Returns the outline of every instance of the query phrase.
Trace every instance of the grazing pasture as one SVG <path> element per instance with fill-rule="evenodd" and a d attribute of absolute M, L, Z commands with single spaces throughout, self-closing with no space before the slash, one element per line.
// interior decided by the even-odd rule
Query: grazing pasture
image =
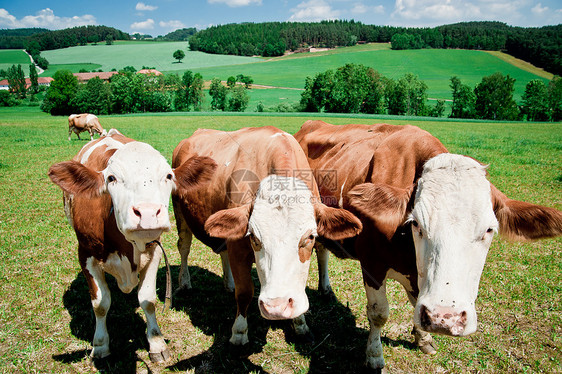
<path fill-rule="evenodd" d="M 25 74 L 28 75 L 29 71 L 28 67 L 31 62 L 29 56 L 22 50 L 0 50 L 0 69 L 5 70 L 9 68 L 13 65 L 21 64 Z"/>
<path fill-rule="evenodd" d="M 202 67 L 244 64 L 263 60 L 261 58 L 221 55 L 214 55 L 198 52 L 188 51 L 188 42 L 133 42 L 121 43 L 117 42 L 112 45 L 106 45 L 101 43 L 97 45 L 87 45 L 55 50 L 44 51 L 40 54 L 50 62 L 49 70 L 43 76 L 52 76 L 56 70 L 65 69 L 67 64 L 93 63 L 98 64 L 103 71 L 109 71 L 114 68 L 119 70 L 127 66 L 133 66 L 139 70 L 144 66 L 153 67 L 162 72 L 182 72 L 189 69 L 194 70 Z M 179 48 L 187 54 L 180 64 L 171 56 Z"/>
<path fill-rule="evenodd" d="M 60 189 L 49 181 L 46 170 L 54 163 L 72 158 L 87 141 L 67 140 L 67 117 L 51 117 L 32 108 L 25 111 L 0 108 L 0 343 L 0 372 L 80 372 L 92 372 L 88 356 L 94 329 L 94 321 L 86 283 L 77 261 L 76 238 L 64 215 Z M 312 262 L 307 291 L 312 306 L 306 316 L 315 337 L 314 343 L 296 342 L 287 321 L 266 321 L 258 315 L 257 294 L 250 307 L 250 345 L 242 349 L 233 349 L 228 344 L 235 311 L 234 295 L 224 292 L 219 257 L 196 240 L 189 260 L 194 289 L 188 295 L 175 295 L 171 311 L 162 312 L 165 286 L 164 263 L 158 273 L 158 322 L 172 352 L 172 359 L 164 364 L 152 364 L 148 358 L 144 318 L 135 294 L 123 295 L 111 277 L 107 277 L 113 297 L 107 320 L 113 354 L 107 359 L 94 363 L 100 371 L 112 373 L 158 372 L 262 373 L 303 372 L 320 373 L 356 373 L 362 368 L 368 325 L 365 310 L 365 297 L 358 262 L 331 259 L 330 275 L 337 301 L 325 301 L 318 295 L 316 263 Z M 562 238 L 530 243 L 510 243 L 497 237 L 492 244 L 481 282 L 477 308 L 479 321 L 478 332 L 466 338 L 434 336 L 438 349 L 437 356 L 427 356 L 413 348 L 412 310 L 400 286 L 392 281 L 389 285 L 390 318 L 382 332 L 384 353 L 389 373 L 468 372 L 562 372 Z M 232 130 L 247 126 L 273 125 L 294 134 L 307 119 L 314 117 L 334 124 L 371 123 L 415 124 L 434 134 L 453 152 L 465 154 L 489 164 L 490 181 L 510 197 L 562 209 L 562 123 L 513 123 L 426 121 L 402 118 L 386 119 L 364 116 L 225 115 L 201 113 L 156 115 L 99 116 L 104 129 L 117 128 L 127 136 L 150 143 L 170 161 L 173 147 L 200 127 Z M 176 248 L 177 234 L 174 229 L 162 237 L 171 265 L 174 282 L 176 287 L 180 261 Z M 254 271 L 254 283 L 259 285 Z"/>

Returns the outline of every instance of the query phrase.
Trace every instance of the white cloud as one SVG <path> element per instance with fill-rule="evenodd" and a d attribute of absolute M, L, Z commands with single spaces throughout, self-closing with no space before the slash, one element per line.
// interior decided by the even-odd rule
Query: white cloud
<path fill-rule="evenodd" d="M 373 14 L 384 14 L 384 7 L 383 5 L 373 6 L 366 6 L 365 4 L 361 3 L 355 3 L 353 7 L 350 11 L 352 14 L 359 15 L 372 13 Z"/>
<path fill-rule="evenodd" d="M 543 8 L 541 3 L 538 3 L 536 6 L 531 9 L 532 13 L 536 15 L 541 16 L 550 10 L 549 9 L 547 6 L 544 7 Z"/>
<path fill-rule="evenodd" d="M 159 26 L 166 29 L 173 30 L 181 29 L 186 27 L 181 21 L 177 20 L 172 20 L 168 21 L 161 21 L 159 22 Z"/>
<path fill-rule="evenodd" d="M 158 7 L 156 6 L 148 5 L 144 3 L 140 2 L 138 2 L 135 9 L 139 11 L 153 11 L 157 9 Z"/>
<path fill-rule="evenodd" d="M 292 14 L 288 21 L 299 21 L 318 22 L 324 20 L 329 20 L 338 19 L 340 15 L 340 11 L 332 9 L 330 5 L 323 0 L 310 0 L 298 4 L 296 8 L 291 9 Z"/>
<path fill-rule="evenodd" d="M 237 7 L 248 6 L 253 4 L 257 5 L 261 5 L 262 4 L 262 0 L 208 0 L 206 1 L 210 4 L 225 4 L 229 6 L 230 7 Z"/>
<path fill-rule="evenodd" d="M 136 22 L 132 24 L 131 23 L 130 29 L 133 30 L 137 31 L 138 30 L 150 30 L 154 29 L 154 25 L 155 23 L 153 19 L 147 19 L 146 21 Z"/>
<path fill-rule="evenodd" d="M 32 27 L 45 28 L 54 30 L 87 25 L 96 25 L 97 23 L 96 18 L 92 15 L 87 15 L 68 17 L 61 17 L 55 16 L 53 11 L 49 8 L 46 8 L 37 12 L 35 16 L 29 15 L 24 17 L 20 20 L 10 14 L 6 9 L 0 8 L 0 28 L 27 28 Z"/>

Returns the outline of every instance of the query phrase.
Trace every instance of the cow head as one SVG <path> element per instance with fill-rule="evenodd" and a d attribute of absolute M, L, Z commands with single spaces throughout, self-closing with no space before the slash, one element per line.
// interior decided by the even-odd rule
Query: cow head
<path fill-rule="evenodd" d="M 371 220 L 377 229 L 390 240 L 399 226 L 410 223 L 412 231 L 417 263 L 419 293 L 414 314 L 414 323 L 424 330 L 448 335 L 463 336 L 475 332 L 477 325 L 475 305 L 480 277 L 494 233 L 498 232 L 502 235 L 517 240 L 535 239 L 562 235 L 562 213 L 554 209 L 508 199 L 487 181 L 485 167 L 469 157 L 445 153 L 432 158 L 425 164 L 417 185 L 412 212 L 407 212 L 413 188 L 403 189 L 383 184 L 366 183 L 357 186 L 349 192 L 350 205 Z"/>
<path fill-rule="evenodd" d="M 477 319 L 475 304 L 480 279 L 488 252 L 494 233 L 498 232 L 499 224 L 493 209 L 490 184 L 486 178 L 485 167 L 468 157 L 450 154 L 442 154 L 429 160 L 425 165 L 417 187 L 413 209 L 410 217 L 417 262 L 419 294 L 414 314 L 415 324 L 426 331 L 458 336 L 468 335 L 476 331 Z"/>
<path fill-rule="evenodd" d="M 170 195 L 173 188 L 181 190 L 192 188 L 199 183 L 208 181 L 216 165 L 210 158 L 192 158 L 173 171 L 164 157 L 148 144 L 137 142 L 130 142 L 119 147 L 108 160 L 106 168 L 100 172 L 87 167 L 76 161 L 61 162 L 52 166 L 49 171 L 49 177 L 67 193 L 95 198 L 106 192 L 111 196 L 113 210 L 118 228 L 125 238 L 142 250 L 148 242 L 158 239 L 161 233 L 170 229 L 168 209 Z"/>
<path fill-rule="evenodd" d="M 362 227 L 360 221 L 350 213 L 342 209 L 330 208 L 315 200 L 311 192 L 305 183 L 298 178 L 270 175 L 261 181 L 253 202 L 239 207 L 219 211 L 208 218 L 204 227 L 210 235 L 230 240 L 247 240 L 254 253 L 261 289 L 259 300 L 259 308 L 263 317 L 269 319 L 291 319 L 299 316 L 308 310 L 309 305 L 305 290 L 311 256 L 315 240 L 318 235 L 337 240 L 358 234 Z"/>

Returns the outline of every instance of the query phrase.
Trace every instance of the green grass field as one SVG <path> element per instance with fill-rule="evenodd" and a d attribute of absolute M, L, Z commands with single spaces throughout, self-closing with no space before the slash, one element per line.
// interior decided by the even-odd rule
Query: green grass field
<path fill-rule="evenodd" d="M 230 76 L 241 74 L 252 76 L 255 84 L 303 89 L 306 77 L 330 69 L 334 69 L 347 63 L 357 63 L 372 67 L 385 76 L 396 79 L 408 72 L 418 75 L 428 86 L 428 97 L 438 99 L 451 99 L 450 78 L 455 75 L 460 77 L 462 82 L 473 87 L 484 77 L 499 71 L 516 79 L 515 88 L 515 100 L 519 101 L 527 83 L 533 79 L 542 79 L 547 82 L 546 73 L 507 56 L 480 51 L 458 50 L 419 50 L 391 51 L 388 43 L 359 45 L 321 52 L 297 54 L 269 59 L 236 56 L 216 55 L 187 51 L 187 42 L 165 42 L 127 41 L 108 46 L 104 44 L 82 46 L 42 52 L 42 56 L 50 62 L 49 69 L 41 76 L 53 76 L 57 70 L 65 69 L 75 72 L 85 69 L 89 71 L 101 69 L 105 71 L 131 66 L 139 69 L 143 66 L 154 67 L 162 72 L 182 74 L 187 70 L 201 73 L 206 81 L 216 77 L 225 80 Z M 262 101 L 266 107 L 273 107 L 283 102 L 285 96 L 292 105 L 300 101 L 300 96 L 291 91 L 284 94 L 252 91 L 249 110 L 254 110 L 258 102 Z M 180 64 L 171 55 L 177 48 L 186 51 L 186 56 Z"/>
<path fill-rule="evenodd" d="M 51 117 L 34 108 L 0 108 L 0 117 L 0 317 L 0 373 L 88 373 L 93 371 L 88 358 L 95 325 L 85 281 L 80 272 L 76 251 L 76 238 L 63 213 L 60 189 L 48 180 L 47 171 L 51 164 L 72 158 L 87 141 L 67 140 L 67 121 L 65 117 Z M 186 372 L 191 373 L 357 373 L 362 366 L 368 330 L 361 273 L 357 262 L 331 259 L 330 275 L 338 301 L 326 302 L 317 293 L 317 272 L 315 262 L 311 267 L 307 291 L 312 306 L 306 316 L 317 340 L 311 345 L 294 342 L 287 321 L 267 321 L 260 317 L 255 299 L 250 307 L 249 326 L 250 345 L 244 350 L 233 350 L 228 343 L 235 312 L 234 297 L 223 290 L 219 257 L 196 240 L 189 260 L 194 289 L 190 294 L 175 296 L 173 309 L 162 314 L 165 274 L 162 263 L 158 275 L 158 320 L 172 353 L 171 361 L 159 365 L 151 364 L 148 357 L 143 314 L 134 292 L 129 295 L 122 294 L 111 277 L 112 306 L 107 317 L 113 355 L 96 365 L 102 373 Z M 412 310 L 401 288 L 393 281 L 389 286 L 390 318 L 382 333 L 384 355 L 390 373 L 562 373 L 562 238 L 529 243 L 512 243 L 496 238 L 492 245 L 481 281 L 477 307 L 479 322 L 478 332 L 466 338 L 434 337 L 439 350 L 436 356 L 427 356 L 414 349 L 411 336 Z M 489 164 L 490 180 L 510 197 L 562 209 L 562 123 L 505 123 L 387 119 L 364 116 L 315 116 L 333 124 L 370 123 L 416 124 L 440 138 L 450 151 L 469 155 Z M 100 116 L 104 128 L 114 127 L 131 137 L 153 144 L 169 161 L 174 147 L 198 128 L 235 129 L 246 126 L 274 125 L 294 134 L 309 116 L 274 116 L 199 114 Z M 170 258 L 175 286 L 179 268 L 179 256 L 175 247 L 177 232 L 163 234 L 163 243 Z"/>
<path fill-rule="evenodd" d="M 65 64 L 81 64 L 90 63 L 101 65 L 101 69 L 108 71 L 115 69 L 119 70 L 126 66 L 134 66 L 137 70 L 144 66 L 153 67 L 163 72 L 174 72 L 197 69 L 202 67 L 243 64 L 262 60 L 257 58 L 247 57 L 205 54 L 200 52 L 194 52 L 187 50 L 188 42 L 128 42 L 126 43 L 116 43 L 110 46 L 103 44 L 81 46 L 41 52 L 41 55 L 49 61 L 50 65 L 48 70 L 43 76 L 47 75 L 52 76 L 57 69 L 65 68 Z M 174 51 L 179 49 L 183 50 L 187 56 L 179 63 L 172 56 Z"/>
<path fill-rule="evenodd" d="M 29 73 L 30 58 L 26 53 L 21 50 L 0 50 L 0 70 L 6 70 L 12 66 L 12 65 L 16 65 L 21 64 L 25 74 L 28 75 Z"/>
<path fill-rule="evenodd" d="M 387 77 L 397 79 L 409 72 L 418 75 L 428 86 L 428 94 L 429 98 L 451 99 L 450 78 L 455 75 L 459 77 L 463 83 L 474 87 L 483 77 L 499 71 L 516 79 L 515 87 L 516 101 L 522 95 L 528 82 L 533 79 L 545 79 L 516 67 L 494 56 L 482 51 L 454 50 L 411 50 L 399 51 L 387 50 L 361 51 L 355 52 L 350 48 L 345 52 L 319 55 L 311 54 L 305 54 L 300 58 L 282 59 L 237 66 L 222 66 L 196 69 L 206 79 L 217 77 L 225 80 L 232 75 L 242 74 L 252 76 L 256 84 L 262 84 L 282 87 L 303 88 L 306 76 L 313 76 L 328 69 L 334 69 L 347 63 L 356 63 L 372 67 Z"/>

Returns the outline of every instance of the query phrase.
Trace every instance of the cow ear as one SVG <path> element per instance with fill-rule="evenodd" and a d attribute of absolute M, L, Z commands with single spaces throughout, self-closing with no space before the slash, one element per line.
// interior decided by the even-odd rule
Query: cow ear
<path fill-rule="evenodd" d="M 562 235 L 562 212 L 556 209 L 510 199 L 493 185 L 491 185 L 491 193 L 494 212 L 499 223 L 499 233 L 508 239 L 522 241 L 553 237 Z"/>
<path fill-rule="evenodd" d="M 413 190 L 413 186 L 407 189 L 400 188 L 380 183 L 365 183 L 356 186 L 348 192 L 349 204 L 361 214 L 373 221 L 378 230 L 386 236 L 390 241 L 399 226 L 406 220 L 408 203 Z"/>
<path fill-rule="evenodd" d="M 251 208 L 251 204 L 246 204 L 239 207 L 221 210 L 215 213 L 208 218 L 205 223 L 205 231 L 211 236 L 221 238 L 223 239 L 236 240 L 243 238 L 247 233 Z"/>
<path fill-rule="evenodd" d="M 362 223 L 357 217 L 347 210 L 329 207 L 321 203 L 319 203 L 314 206 L 317 225 L 317 233 L 321 236 L 331 240 L 340 240 L 352 237 L 358 235 L 362 229 Z"/>
<path fill-rule="evenodd" d="M 208 157 L 192 157 L 173 170 L 176 178 L 176 189 L 180 195 L 202 184 L 209 182 L 211 179 L 217 166 L 216 162 L 212 159 Z"/>
<path fill-rule="evenodd" d="M 75 161 L 68 161 L 55 164 L 50 167 L 48 174 L 52 182 L 56 184 L 65 191 L 72 194 L 85 196 L 90 198 L 99 196 L 103 192 L 105 185 L 103 174 L 87 167 L 80 163 Z"/>

